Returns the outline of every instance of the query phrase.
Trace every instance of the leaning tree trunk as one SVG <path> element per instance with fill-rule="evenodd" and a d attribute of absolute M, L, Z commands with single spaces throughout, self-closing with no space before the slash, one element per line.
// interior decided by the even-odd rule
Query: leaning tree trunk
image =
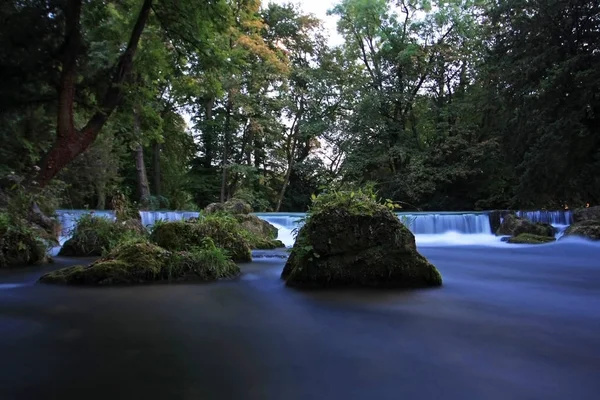
<path fill-rule="evenodd" d="M 135 54 L 152 6 L 152 0 L 144 0 L 143 4 L 139 13 L 125 52 L 120 56 L 108 89 L 100 103 L 97 111 L 82 129 L 77 129 L 74 124 L 74 105 L 77 77 L 77 62 L 82 47 L 81 28 L 81 16 L 82 0 L 67 0 L 64 8 L 65 20 L 65 34 L 60 78 L 58 91 L 57 136 L 55 141 L 40 163 L 40 170 L 35 180 L 40 187 L 44 187 L 66 166 L 93 143 L 106 122 L 123 97 L 123 85 L 130 75 Z"/>

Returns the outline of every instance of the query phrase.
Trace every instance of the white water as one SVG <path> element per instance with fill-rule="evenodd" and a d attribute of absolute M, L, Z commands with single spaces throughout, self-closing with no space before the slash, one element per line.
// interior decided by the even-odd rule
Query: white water
<path fill-rule="evenodd" d="M 420 212 L 422 213 L 406 213 L 398 214 L 401 219 L 415 235 L 417 246 L 435 246 L 446 245 L 450 246 L 463 245 L 505 246 L 508 244 L 501 241 L 501 237 L 495 236 L 492 232 L 488 215 L 483 213 Z M 258 217 L 267 221 L 278 228 L 278 237 L 286 246 L 291 247 L 295 241 L 295 230 L 301 226 L 304 213 L 255 213 Z M 517 213 L 536 222 L 545 222 L 550 223 L 558 229 L 557 237 L 560 237 L 570 222 L 572 217 L 570 211 L 529 211 Z M 62 232 L 60 240 L 61 246 L 70 235 L 77 221 L 83 214 L 92 212 L 98 216 L 114 219 L 114 213 L 110 211 L 66 210 L 58 210 L 57 214 L 62 227 Z M 141 211 L 140 215 L 144 226 L 150 227 L 159 220 L 172 221 L 198 217 L 199 212 L 181 211 Z"/>

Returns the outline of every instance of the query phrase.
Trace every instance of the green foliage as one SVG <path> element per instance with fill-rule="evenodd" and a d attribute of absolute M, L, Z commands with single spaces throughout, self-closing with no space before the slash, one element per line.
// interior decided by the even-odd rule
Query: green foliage
<path fill-rule="evenodd" d="M 189 251 L 196 247 L 201 247 L 206 244 L 206 240 L 210 239 L 218 247 L 224 250 L 234 261 L 239 262 L 251 261 L 251 256 L 250 245 L 246 231 L 242 229 L 239 223 L 233 216 L 226 214 L 212 214 L 199 218 L 198 222 L 187 222 L 183 221 L 169 222 L 162 223 L 155 226 L 150 236 L 150 238 L 154 243 L 171 251 Z"/>
<path fill-rule="evenodd" d="M 78 266 L 65 268 L 52 272 L 41 277 L 40 281 L 46 283 L 84 285 L 104 285 L 137 284 L 164 281 L 174 282 L 181 281 L 211 281 L 223 278 L 234 277 L 240 273 L 239 267 L 218 248 L 206 242 L 204 246 L 188 252 L 171 252 L 145 241 L 130 241 L 122 244 L 100 259 L 87 266 Z"/>
<path fill-rule="evenodd" d="M 78 220 L 75 228 L 70 239 L 65 242 L 59 253 L 62 256 L 99 256 L 111 251 L 119 245 L 126 242 L 136 242 L 143 239 L 144 235 L 137 230 L 132 228 L 124 221 L 112 221 L 106 218 L 98 217 L 91 214 L 84 214 Z"/>
<path fill-rule="evenodd" d="M 372 187 L 366 187 L 364 188 L 358 188 L 354 190 L 346 190 L 323 192 L 317 196 L 311 196 L 312 202 L 309 211 L 309 217 L 324 212 L 333 211 L 337 209 L 342 209 L 352 214 L 364 214 L 369 215 L 382 210 L 387 210 L 392 211 L 401 207 L 389 199 L 380 200 Z"/>
<path fill-rule="evenodd" d="M 541 244 L 555 241 L 556 239 L 553 237 L 543 236 L 532 234 L 526 233 L 522 233 L 516 236 L 508 238 L 508 243 L 523 244 Z"/>
<path fill-rule="evenodd" d="M 40 263 L 47 261 L 47 251 L 50 243 L 45 240 L 46 236 L 45 232 L 40 229 L 35 229 L 21 220 L 16 220 L 6 213 L 0 211 L 0 268 L 14 266 L 22 266 Z"/>
<path fill-rule="evenodd" d="M 0 176 L 19 176 L 19 187 L 12 191 L 13 181 L 0 181 L 3 190 L 12 192 L 11 215 L 26 213 L 33 201 L 48 215 L 56 208 L 109 208 L 112 192 L 124 192 L 129 200 L 150 209 L 198 209 L 223 199 L 242 198 L 256 210 L 304 211 L 311 206 L 310 196 L 322 187 L 337 188 L 339 184 L 361 186 L 372 180 L 382 198 L 401 199 L 403 208 L 444 210 L 576 207 L 600 202 L 600 178 L 594 173 L 600 166 L 600 99 L 600 49 L 598 45 L 598 2 L 551 0 L 544 3 L 519 0 L 496 2 L 474 0 L 424 1 L 340 0 L 330 12 L 338 18 L 338 32 L 345 41 L 338 46 L 328 46 L 320 21 L 291 4 L 218 1 L 163 0 L 154 3 L 137 50 L 130 79 L 124 85 L 120 103 L 92 145 L 62 170 L 52 185 L 41 190 L 31 181 L 56 135 L 57 85 L 63 66 L 65 2 L 33 0 L 9 1 L 0 7 L 4 30 L 0 33 L 2 81 L 0 97 Z M 76 95 L 73 117 L 76 129 L 82 129 L 100 106 L 139 10 L 139 0 L 82 3 L 82 44 L 77 58 Z M 132 152 L 143 157 L 144 169 L 137 167 Z M 149 193 L 138 190 L 146 177 Z"/>

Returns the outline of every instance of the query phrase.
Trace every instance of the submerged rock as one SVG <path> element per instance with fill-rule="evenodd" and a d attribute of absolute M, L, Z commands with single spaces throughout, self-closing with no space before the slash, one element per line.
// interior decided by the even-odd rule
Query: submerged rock
<path fill-rule="evenodd" d="M 365 202 L 367 207 L 341 208 L 337 205 L 327 206 L 310 216 L 300 230 L 296 241 L 281 276 L 289 286 L 312 287 L 375 287 L 416 288 L 442 285 L 442 278 L 437 269 L 424 257 L 417 252 L 414 236 L 390 210 L 370 200 L 355 200 Z"/>
<path fill-rule="evenodd" d="M 553 237 L 536 235 L 527 233 L 522 233 L 517 236 L 511 237 L 507 239 L 507 243 L 522 244 L 541 244 L 555 241 L 556 239 Z"/>
<path fill-rule="evenodd" d="M 564 233 L 563 237 L 574 236 L 578 236 L 593 240 L 600 240 L 600 220 L 587 219 L 583 219 L 578 222 L 574 223 L 567 228 Z"/>
<path fill-rule="evenodd" d="M 555 233 L 555 229 L 552 225 L 545 223 L 534 223 L 526 219 L 510 214 L 505 215 L 502 223 L 496 232 L 496 235 L 509 235 L 514 237 L 524 233 L 541 236 L 554 237 Z"/>
<path fill-rule="evenodd" d="M 171 252 L 147 242 L 132 242 L 123 244 L 116 248 L 109 254 L 87 266 L 76 266 L 65 268 L 46 274 L 40 278 L 40 282 L 46 283 L 84 285 L 103 285 L 138 284 L 162 281 L 208 281 L 235 276 L 240 273 L 239 267 L 223 254 L 220 250 L 213 247 L 198 249 L 192 252 Z"/>

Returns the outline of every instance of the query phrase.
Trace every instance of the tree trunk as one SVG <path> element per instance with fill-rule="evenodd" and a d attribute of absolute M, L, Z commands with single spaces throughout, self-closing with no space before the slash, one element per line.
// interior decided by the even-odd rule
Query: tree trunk
<path fill-rule="evenodd" d="M 125 52 L 121 56 L 117 64 L 109 87 L 96 112 L 82 129 L 76 129 L 74 123 L 74 104 L 77 76 L 77 60 L 79 56 L 81 45 L 81 34 L 80 27 L 82 0 L 67 0 L 64 10 L 65 16 L 65 35 L 60 79 L 58 92 L 57 131 L 56 140 L 40 162 L 40 170 L 35 180 L 40 187 L 45 187 L 60 171 L 93 143 L 101 129 L 121 100 L 123 95 L 123 84 L 129 77 L 132 68 L 133 58 L 138 46 L 139 40 L 149 16 L 153 0 L 145 0 L 139 13 Z"/>
<path fill-rule="evenodd" d="M 106 206 L 106 186 L 105 182 L 97 182 L 95 186 L 96 186 L 97 200 L 96 209 L 99 210 L 104 210 Z"/>
<path fill-rule="evenodd" d="M 161 195 L 161 176 L 160 153 L 160 149 L 161 149 L 159 141 L 154 141 L 152 148 L 153 179 L 154 193 L 157 197 Z"/>
<path fill-rule="evenodd" d="M 224 146 L 223 150 L 222 171 L 222 177 L 220 198 L 221 204 L 227 200 L 227 167 L 229 152 L 229 142 L 231 119 L 231 113 L 233 108 L 232 97 L 232 90 L 230 90 L 228 95 L 226 111 L 224 131 Z"/>
<path fill-rule="evenodd" d="M 207 169 L 211 168 L 214 155 L 214 148 L 213 125 L 212 116 L 213 112 L 214 100 L 216 100 L 212 97 L 207 100 L 205 107 L 206 123 L 205 130 L 203 136 L 205 155 L 203 163 L 203 167 Z"/>
<path fill-rule="evenodd" d="M 150 197 L 150 192 L 147 174 L 144 159 L 144 151 L 141 142 L 138 143 L 134 151 L 134 155 L 136 170 L 137 189 L 137 193 L 140 204 L 147 205 Z M 134 134 L 140 141 L 142 134 L 139 113 L 135 108 L 133 112 L 134 116 Z"/>
<path fill-rule="evenodd" d="M 295 158 L 296 148 L 300 131 L 300 122 L 302 118 L 304 110 L 304 99 L 305 98 L 301 97 L 297 113 L 290 129 L 290 134 L 288 147 L 287 162 L 288 166 L 285 174 L 282 188 L 280 192 L 275 212 L 279 212 L 284 198 L 286 189 L 289 182 Z"/>
<path fill-rule="evenodd" d="M 141 204 L 147 205 L 150 197 L 150 192 L 148 180 L 145 166 L 144 161 L 144 154 L 142 145 L 139 143 L 134 151 L 135 163 L 136 167 L 137 185 L 137 191 L 139 200 Z"/>

